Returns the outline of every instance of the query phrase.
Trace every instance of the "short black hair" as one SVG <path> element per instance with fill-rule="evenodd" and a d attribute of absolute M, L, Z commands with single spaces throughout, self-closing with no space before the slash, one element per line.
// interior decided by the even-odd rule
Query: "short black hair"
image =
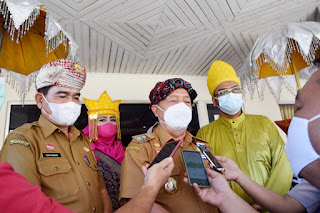
<path fill-rule="evenodd" d="M 43 94 L 45 97 L 48 93 L 48 92 L 52 86 L 46 86 L 48 87 L 44 87 L 42 88 L 37 90 L 38 92 Z"/>

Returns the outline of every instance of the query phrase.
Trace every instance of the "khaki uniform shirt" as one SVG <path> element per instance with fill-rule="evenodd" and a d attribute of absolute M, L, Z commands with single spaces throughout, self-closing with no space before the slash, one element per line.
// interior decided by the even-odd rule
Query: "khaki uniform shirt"
<path fill-rule="evenodd" d="M 64 133 L 48 120 L 41 116 L 37 122 L 25 124 L 8 134 L 0 154 L 0 161 L 5 161 L 9 163 L 14 167 L 15 171 L 21 174 L 32 184 L 36 184 L 40 186 L 45 195 L 54 199 L 64 206 L 77 212 L 103 212 L 103 204 L 101 196 L 101 190 L 105 188 L 103 180 L 100 174 L 92 152 L 91 146 L 83 133 L 78 130 L 73 126 L 69 126 L 72 134 L 69 141 Z"/>
<path fill-rule="evenodd" d="M 173 138 L 162 128 L 159 126 L 154 129 L 153 134 L 147 134 L 151 139 L 140 143 L 134 139 L 132 141 L 128 146 L 125 155 L 121 168 L 120 196 L 121 202 L 128 200 L 125 198 L 131 198 L 139 192 L 144 182 L 144 175 L 141 168 L 145 165 L 153 160 L 157 154 L 157 150 L 161 149 L 165 143 Z M 181 148 L 181 145 L 173 157 L 174 165 L 175 165 L 171 175 L 177 182 L 178 190 L 173 194 L 168 194 L 163 186 L 161 189 L 155 201 L 170 212 L 183 212 L 187 213 L 190 212 L 194 213 L 201 212 L 218 212 L 217 209 L 203 202 L 190 185 L 183 182 L 184 174 L 186 170 L 182 154 L 182 149 L 193 150 L 197 150 L 196 142 L 200 142 L 189 133 L 187 132 Z"/>

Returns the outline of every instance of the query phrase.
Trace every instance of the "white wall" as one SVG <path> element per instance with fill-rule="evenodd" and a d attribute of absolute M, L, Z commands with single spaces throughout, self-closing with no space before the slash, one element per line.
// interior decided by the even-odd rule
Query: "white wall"
<path fill-rule="evenodd" d="M 148 75 L 120 74 L 95 74 L 89 73 L 87 77 L 87 81 L 85 86 L 81 92 L 81 97 L 84 97 L 92 99 L 98 99 L 101 93 L 106 90 L 112 99 L 122 100 L 122 103 L 149 103 L 149 93 L 158 81 L 161 81 L 178 76 Z M 245 99 L 244 108 L 244 112 L 252 114 L 261 114 L 266 116 L 273 120 L 281 120 L 281 116 L 279 108 L 275 100 L 267 88 L 265 92 L 265 97 L 263 101 L 259 100 L 256 93 L 253 100 L 249 98 Z M 192 84 L 193 88 L 197 91 L 198 95 L 195 101 L 197 104 L 200 126 L 206 125 L 209 121 L 207 114 L 206 104 L 211 102 L 211 97 L 207 89 L 206 81 L 206 77 L 194 76 L 179 76 Z M 9 114 L 9 105 L 13 103 L 16 104 L 21 104 L 20 99 L 15 90 L 9 87 L 11 86 L 6 83 L 6 93 L 5 102 L 0 111 L 0 148 L 1 148 L 6 135 L 5 129 L 8 124 Z M 33 84 L 25 99 L 25 103 L 35 104 L 34 97 L 35 89 Z M 284 91 L 281 100 L 283 100 L 287 103 L 293 103 L 294 99 L 293 95 L 289 94 Z M 285 140 L 285 134 L 280 130 L 282 136 Z"/>

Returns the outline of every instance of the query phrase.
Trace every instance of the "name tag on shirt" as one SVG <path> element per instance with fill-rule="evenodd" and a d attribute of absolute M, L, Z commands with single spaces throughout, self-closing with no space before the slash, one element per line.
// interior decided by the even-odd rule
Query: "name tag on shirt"
<path fill-rule="evenodd" d="M 43 159 L 44 158 L 60 158 L 61 157 L 61 153 L 41 153 Z"/>

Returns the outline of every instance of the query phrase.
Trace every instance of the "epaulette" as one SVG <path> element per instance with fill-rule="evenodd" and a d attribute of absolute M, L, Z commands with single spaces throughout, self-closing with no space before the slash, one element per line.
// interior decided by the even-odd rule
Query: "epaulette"
<path fill-rule="evenodd" d="M 9 141 L 10 145 L 18 144 L 22 145 L 26 147 L 30 145 L 30 144 L 27 140 L 19 138 L 15 138 L 13 139 L 12 139 Z"/>
<path fill-rule="evenodd" d="M 151 133 L 143 133 L 145 134 L 136 135 L 131 137 L 140 143 L 142 143 L 150 140 L 155 138 L 153 134 Z"/>
<path fill-rule="evenodd" d="M 193 135 L 193 143 L 201 142 L 204 143 L 208 144 L 209 142 L 206 141 L 197 137 L 194 137 Z"/>

